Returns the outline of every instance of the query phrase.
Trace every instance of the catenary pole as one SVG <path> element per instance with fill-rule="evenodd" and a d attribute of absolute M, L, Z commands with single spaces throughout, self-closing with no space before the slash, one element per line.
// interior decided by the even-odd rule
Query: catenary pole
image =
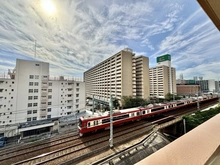
<path fill-rule="evenodd" d="M 112 96 L 110 93 L 110 104 L 109 102 L 110 108 L 110 139 L 109 140 L 110 144 L 110 148 L 114 147 L 113 146 L 113 110 L 111 109 L 113 109 L 112 105 L 113 107 L 112 102 Z"/>

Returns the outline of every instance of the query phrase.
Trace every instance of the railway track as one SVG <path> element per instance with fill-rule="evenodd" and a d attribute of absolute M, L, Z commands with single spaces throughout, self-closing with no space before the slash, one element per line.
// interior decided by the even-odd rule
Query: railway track
<path fill-rule="evenodd" d="M 93 136 L 86 137 L 82 138 L 79 138 L 79 136 L 75 134 L 68 134 L 68 135 L 53 139 L 46 140 L 39 142 L 27 145 L 26 145 L 12 149 L 13 148 L 2 150 L 2 151 L 0 155 L 0 164 L 10 164 L 18 162 L 23 160 L 32 158 L 33 157 L 37 157 L 40 155 L 45 155 L 45 156 L 49 153 L 53 154 L 57 152 L 53 151 L 58 151 L 63 148 L 63 149 L 68 150 L 69 147 L 76 147 L 80 145 L 84 145 L 84 144 L 95 140 L 96 138 L 99 139 L 103 136 L 107 136 L 109 135 L 109 131 L 105 131 L 101 133 L 103 134 L 97 134 L 93 139 Z M 139 121 L 141 122 L 130 123 L 132 124 L 125 125 L 125 127 L 120 127 L 116 129 L 114 133 L 120 132 L 124 130 L 125 129 L 130 130 L 130 127 L 134 127 L 141 126 L 145 127 L 149 125 L 149 124 L 143 121 Z M 77 145 L 72 145 L 75 144 Z"/>
<path fill-rule="evenodd" d="M 81 138 L 73 134 L 74 133 L 59 138 L 55 138 L 34 144 L 22 146 L 18 149 L 13 149 L 15 150 L 9 149 L 1 150 L 0 159 L 0 164 L 16 164 L 14 165 L 23 164 L 60 164 L 63 162 L 76 162 L 86 157 L 87 156 L 91 156 L 95 153 L 109 149 L 109 131 L 105 131 L 100 134 L 95 134 L 92 136 Z M 137 122 L 114 129 L 114 144 L 119 144 L 127 141 L 142 134 L 143 134 L 150 130 L 146 128 L 153 124 L 156 124 L 157 122 L 152 123 L 148 123 L 144 120 Z M 182 115 L 191 112 L 196 111 L 196 107 L 193 107 L 186 110 L 178 111 L 172 111 L 164 115 L 166 115 L 164 119 L 158 119 L 158 123 L 162 122 L 162 124 L 166 120 L 172 120 L 176 116 Z M 204 105 L 201 105 L 201 108 L 205 108 L 215 103 L 204 103 Z"/>

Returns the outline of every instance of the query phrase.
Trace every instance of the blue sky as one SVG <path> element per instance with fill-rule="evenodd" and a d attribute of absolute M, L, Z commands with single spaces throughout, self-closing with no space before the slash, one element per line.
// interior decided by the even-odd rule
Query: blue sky
<path fill-rule="evenodd" d="M 127 47 L 131 48 L 138 55 L 143 55 L 149 57 L 150 63 L 150 68 L 156 66 L 156 57 L 167 53 L 171 55 L 172 59 L 172 66 L 176 68 L 177 79 L 182 72 L 185 79 L 191 79 L 195 76 L 201 76 L 205 79 L 218 79 L 220 78 L 218 69 L 220 65 L 220 33 L 199 5 L 196 0 L 135 0 L 119 0 L 51 0 L 56 8 L 54 14 L 49 14 L 44 9 L 41 0 L 0 0 L 0 74 L 4 74 L 9 69 L 14 69 L 16 58 L 34 60 L 34 51 L 35 39 L 37 43 L 36 50 L 36 58 L 38 60 L 50 63 L 50 74 L 56 76 L 60 75 L 82 77 L 83 72 L 116 53 Z"/>

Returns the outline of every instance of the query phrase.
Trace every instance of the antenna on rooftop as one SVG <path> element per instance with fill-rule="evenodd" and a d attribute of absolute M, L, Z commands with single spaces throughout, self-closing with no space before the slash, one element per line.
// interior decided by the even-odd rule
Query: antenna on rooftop
<path fill-rule="evenodd" d="M 34 56 L 35 61 L 36 59 L 36 39 L 35 41 L 35 45 Z"/>

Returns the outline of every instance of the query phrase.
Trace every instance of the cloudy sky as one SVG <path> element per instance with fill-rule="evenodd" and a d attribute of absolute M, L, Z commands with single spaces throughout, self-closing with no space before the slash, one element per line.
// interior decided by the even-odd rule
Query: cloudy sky
<path fill-rule="evenodd" d="M 46 5 L 51 3 L 46 0 L 0 0 L 0 74 L 4 74 L 8 68 L 13 69 L 15 65 L 15 58 L 31 60 L 35 59 L 35 40 L 36 42 L 36 59 L 42 61 L 50 63 L 50 75 L 59 75 L 81 77 L 83 76 L 83 72 L 116 53 L 127 47 L 131 48 L 138 55 L 143 55 L 149 57 L 150 61 L 150 67 L 156 66 L 156 57 L 167 53 L 171 55 L 172 59 L 172 66 L 176 68 L 177 72 L 177 79 L 182 72 L 185 79 L 191 79 L 195 76 L 202 76 L 206 79 L 219 79 L 220 54 L 220 33 L 210 20 L 206 14 L 195 0 L 127 0 L 51 0 L 54 6 Z"/>

